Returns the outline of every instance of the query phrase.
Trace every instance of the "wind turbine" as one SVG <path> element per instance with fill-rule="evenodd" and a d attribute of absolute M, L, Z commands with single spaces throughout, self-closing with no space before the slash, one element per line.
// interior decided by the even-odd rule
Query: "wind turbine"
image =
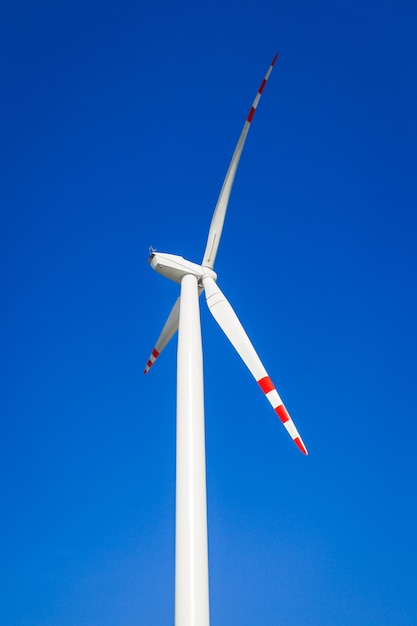
<path fill-rule="evenodd" d="M 152 249 L 149 260 L 151 267 L 164 276 L 181 285 L 180 294 L 171 311 L 146 365 L 145 375 L 178 329 L 177 372 L 176 472 L 175 610 L 175 626 L 209 626 L 208 558 L 207 545 L 206 482 L 203 382 L 203 364 L 199 306 L 199 295 L 204 291 L 209 309 L 216 320 L 256 380 L 291 437 L 303 454 L 307 454 L 307 450 L 276 389 L 232 307 L 216 283 L 217 275 L 213 270 L 234 178 L 249 129 L 263 91 L 277 58 L 276 53 L 259 88 L 243 127 L 224 180 L 212 219 L 202 263 L 197 264 L 176 255 L 158 252 Z"/>

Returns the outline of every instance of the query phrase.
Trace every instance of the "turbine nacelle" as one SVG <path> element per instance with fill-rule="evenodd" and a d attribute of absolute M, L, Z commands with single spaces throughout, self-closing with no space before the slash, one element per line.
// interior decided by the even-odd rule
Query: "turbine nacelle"
<path fill-rule="evenodd" d="M 186 275 L 192 275 L 196 277 L 201 287 L 203 278 L 210 276 L 215 282 L 217 279 L 217 274 L 211 269 L 192 262 L 186 259 L 181 256 L 167 253 L 160 253 L 153 250 L 148 261 L 152 268 L 157 272 L 169 279 L 177 283 L 181 283 L 182 278 Z"/>

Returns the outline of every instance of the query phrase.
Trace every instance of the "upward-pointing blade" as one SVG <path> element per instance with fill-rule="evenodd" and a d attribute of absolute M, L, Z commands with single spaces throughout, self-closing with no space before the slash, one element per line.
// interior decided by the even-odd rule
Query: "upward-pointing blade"
<path fill-rule="evenodd" d="M 280 397 L 236 314 L 228 301 L 215 282 L 212 277 L 204 277 L 203 282 L 208 306 L 213 316 L 232 344 L 256 380 L 280 419 L 287 431 L 303 454 L 308 454 L 307 450 L 295 425 L 288 413 Z"/>
<path fill-rule="evenodd" d="M 202 265 L 213 269 L 222 231 L 226 212 L 236 172 L 249 129 L 255 112 L 265 86 L 279 53 L 277 53 L 272 61 L 256 95 L 244 125 L 229 166 L 221 190 L 215 209 L 210 227 L 206 248 L 203 259 Z"/>

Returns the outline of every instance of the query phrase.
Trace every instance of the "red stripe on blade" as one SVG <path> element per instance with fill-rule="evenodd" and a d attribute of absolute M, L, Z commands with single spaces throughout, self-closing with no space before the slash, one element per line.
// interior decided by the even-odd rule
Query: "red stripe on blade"
<path fill-rule="evenodd" d="M 279 55 L 279 51 L 275 56 L 271 64 L 273 67 Z"/>
<path fill-rule="evenodd" d="M 275 408 L 275 410 L 279 417 L 282 422 L 283 424 L 291 419 L 288 413 L 283 404 Z"/>
<path fill-rule="evenodd" d="M 252 107 L 249 113 L 247 118 L 247 122 L 251 123 L 252 120 L 255 112 L 255 108 L 253 107 Z"/>
<path fill-rule="evenodd" d="M 297 446 L 301 451 L 303 454 L 308 455 L 308 453 L 306 449 L 302 443 L 299 437 L 298 437 L 294 439 L 294 441 Z"/>
<path fill-rule="evenodd" d="M 155 349 L 152 350 L 152 354 L 156 359 L 159 355 L 159 352 Z"/>
<path fill-rule="evenodd" d="M 264 78 L 260 87 L 258 91 L 259 94 L 263 94 L 262 93 L 267 81 L 266 80 L 265 78 Z"/>
<path fill-rule="evenodd" d="M 268 376 L 266 376 L 258 381 L 258 383 L 264 393 L 266 394 L 275 389 L 275 388 L 271 380 Z"/>

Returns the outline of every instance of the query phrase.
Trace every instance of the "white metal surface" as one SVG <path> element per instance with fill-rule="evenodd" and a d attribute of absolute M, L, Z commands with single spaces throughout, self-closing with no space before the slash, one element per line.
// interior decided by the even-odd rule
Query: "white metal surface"
<path fill-rule="evenodd" d="M 194 275 L 185 275 L 181 282 L 180 309 L 178 335 L 177 384 L 176 513 L 176 536 L 175 603 L 175 626 L 209 626 L 208 554 L 207 539 L 206 482 L 202 349 L 199 304 L 198 282 Z"/>

